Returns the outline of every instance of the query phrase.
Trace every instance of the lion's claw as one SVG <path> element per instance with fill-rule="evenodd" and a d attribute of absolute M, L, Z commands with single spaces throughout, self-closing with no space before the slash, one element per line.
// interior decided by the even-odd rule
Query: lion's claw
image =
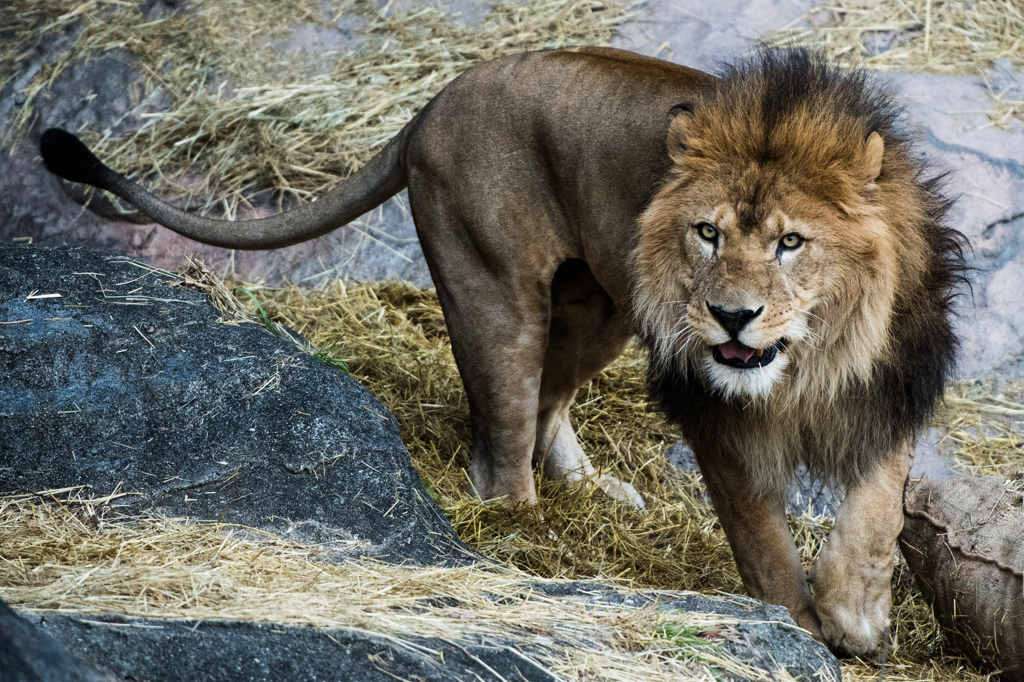
<path fill-rule="evenodd" d="M 597 487 L 610 497 L 620 502 L 626 503 L 631 505 L 639 510 L 645 510 L 646 505 L 643 498 L 633 485 L 620 480 L 612 476 L 606 475 L 602 475 L 597 477 L 594 481 Z"/>

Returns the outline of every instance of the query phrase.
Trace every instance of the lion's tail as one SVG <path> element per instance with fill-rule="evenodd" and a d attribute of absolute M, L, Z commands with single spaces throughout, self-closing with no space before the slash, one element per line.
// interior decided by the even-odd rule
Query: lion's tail
<path fill-rule="evenodd" d="M 40 151 L 46 168 L 59 177 L 107 190 L 127 201 L 156 222 L 182 235 L 207 244 L 229 248 L 248 250 L 281 248 L 321 236 L 350 222 L 402 190 L 407 184 L 402 156 L 409 125 L 351 177 L 329 193 L 300 208 L 266 218 L 244 221 L 216 220 L 188 213 L 168 205 L 132 181 L 103 164 L 76 136 L 64 130 L 53 128 L 46 130 L 40 138 Z"/>

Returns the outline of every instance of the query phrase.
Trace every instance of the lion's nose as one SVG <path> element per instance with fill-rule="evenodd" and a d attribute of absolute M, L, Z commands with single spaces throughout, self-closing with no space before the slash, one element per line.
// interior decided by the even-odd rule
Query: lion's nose
<path fill-rule="evenodd" d="M 752 320 L 759 316 L 764 310 L 764 306 L 759 307 L 756 311 L 748 309 L 741 309 L 732 311 L 728 311 L 720 306 L 714 306 L 706 302 L 708 309 L 712 315 L 729 335 L 734 339 L 738 338 L 740 331 Z"/>

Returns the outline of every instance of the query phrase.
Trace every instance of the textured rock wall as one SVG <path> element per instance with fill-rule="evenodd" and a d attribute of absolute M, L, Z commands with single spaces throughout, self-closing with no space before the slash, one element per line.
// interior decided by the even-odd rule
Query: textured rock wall
<path fill-rule="evenodd" d="M 124 258 L 105 256 L 82 248 L 0 247 L 0 369 L 0 494 L 88 486 L 89 497 L 128 493 L 114 502 L 128 511 L 153 508 L 165 514 L 236 523 L 263 529 L 285 538 L 323 543 L 333 556 L 377 556 L 396 563 L 469 562 L 475 558 L 456 537 L 448 521 L 427 494 L 401 440 L 397 421 L 370 393 L 349 376 L 320 362 L 257 324 L 220 324 L 218 313 L 201 293 L 167 285 L 173 278 Z"/>

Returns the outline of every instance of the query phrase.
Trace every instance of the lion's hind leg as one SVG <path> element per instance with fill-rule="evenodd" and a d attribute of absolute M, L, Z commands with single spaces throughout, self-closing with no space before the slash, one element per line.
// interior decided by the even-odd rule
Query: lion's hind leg
<path fill-rule="evenodd" d="M 502 499 L 509 504 L 535 504 L 537 500 L 531 460 L 534 444 L 537 403 L 540 385 L 542 356 L 546 331 L 544 310 L 529 311 L 527 299 L 503 301 L 495 297 L 485 299 L 490 305 L 478 304 L 466 296 L 453 296 L 438 286 L 450 332 L 453 352 L 458 365 L 469 404 L 473 439 L 470 454 L 469 479 L 472 493 L 483 500 Z M 524 322 L 533 317 L 537 322 Z"/>
<path fill-rule="evenodd" d="M 643 509 L 643 499 L 632 485 L 607 474 L 598 474 L 577 439 L 569 419 L 569 409 L 579 388 L 620 354 L 630 338 L 630 330 L 624 317 L 583 261 L 573 259 L 562 264 L 555 276 L 552 286 L 551 318 L 548 345 L 545 354 L 538 407 L 536 444 L 533 457 L 548 478 L 595 485 L 613 498 Z"/>
<path fill-rule="evenodd" d="M 851 488 L 837 513 L 834 527 L 821 550 L 816 568 L 814 586 L 816 607 L 822 622 L 822 633 L 827 644 L 836 651 L 852 655 L 868 654 L 878 649 L 888 629 L 891 604 L 891 583 L 897 539 L 903 525 L 903 490 L 912 461 L 912 448 L 906 447 L 888 460 L 880 462 L 876 468 L 861 484 Z"/>
<path fill-rule="evenodd" d="M 473 439 L 470 454 L 469 477 L 471 492 L 483 500 L 500 499 L 509 504 L 535 504 L 537 500 L 532 464 L 542 363 L 547 331 L 546 301 L 530 296 L 505 296 L 502 282 L 481 277 L 471 291 L 461 288 L 454 292 L 446 288 L 439 278 L 435 280 L 449 330 L 453 353 L 460 371 L 469 405 Z"/>
<path fill-rule="evenodd" d="M 460 373 L 469 406 L 472 436 L 468 474 L 470 492 L 483 500 L 501 499 L 509 505 L 537 503 L 532 463 L 543 359 L 547 341 L 550 302 L 546 285 L 555 268 L 521 253 L 500 254 L 483 238 L 475 240 L 468 225 L 453 217 L 451 208 L 444 201 L 421 201 L 412 203 L 422 243 L 448 327 L 453 354 Z"/>

